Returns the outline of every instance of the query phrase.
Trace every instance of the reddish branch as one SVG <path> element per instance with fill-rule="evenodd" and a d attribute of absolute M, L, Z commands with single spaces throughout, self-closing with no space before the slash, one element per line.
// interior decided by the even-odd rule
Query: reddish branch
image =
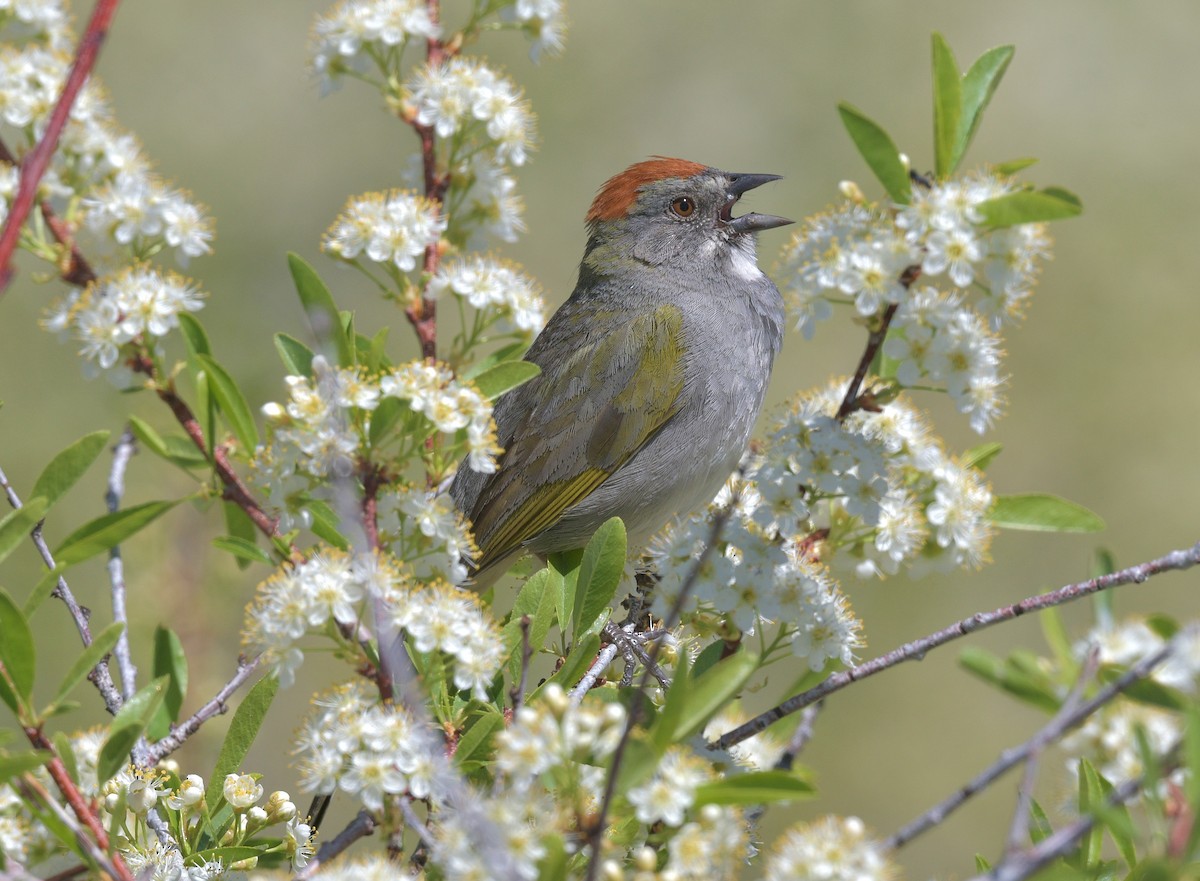
<path fill-rule="evenodd" d="M 50 116 L 41 139 L 23 161 L 17 192 L 7 218 L 0 230 L 0 294 L 6 289 L 13 275 L 11 261 L 19 240 L 20 231 L 34 203 L 39 184 L 47 169 L 75 101 L 92 69 L 120 0 L 97 0 L 93 13 L 75 54 L 75 58 L 60 96 Z"/>

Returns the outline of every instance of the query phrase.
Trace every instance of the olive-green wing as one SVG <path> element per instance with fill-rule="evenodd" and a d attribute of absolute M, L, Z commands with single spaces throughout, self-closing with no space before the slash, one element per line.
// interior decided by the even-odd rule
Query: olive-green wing
<path fill-rule="evenodd" d="M 499 441 L 506 448 L 496 472 L 482 489 L 469 515 L 480 550 L 477 570 L 501 559 L 555 523 L 567 510 L 585 498 L 634 455 L 678 412 L 683 382 L 682 314 L 677 307 L 666 305 L 633 321 L 585 302 L 556 316 L 526 357 L 543 368 L 541 376 L 521 387 L 497 414 Z M 595 329 L 615 325 L 620 329 L 603 333 Z"/>

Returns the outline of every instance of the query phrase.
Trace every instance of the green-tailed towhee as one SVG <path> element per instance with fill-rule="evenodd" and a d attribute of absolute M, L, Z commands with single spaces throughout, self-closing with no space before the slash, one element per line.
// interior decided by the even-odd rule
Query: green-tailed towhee
<path fill-rule="evenodd" d="M 684 160 L 658 157 L 634 165 L 604 183 L 586 217 L 589 235 L 574 292 L 549 320 L 524 357 L 541 368 L 541 375 L 498 400 L 494 415 L 503 452 L 494 475 L 461 468 L 450 490 L 457 505 L 472 523 L 480 554 L 473 564 L 475 588 L 484 589 L 526 549 L 541 555 L 582 547 L 606 518 L 622 517 L 632 546 L 645 541 L 675 515 L 690 513 L 710 501 L 736 466 L 759 413 L 773 363 L 782 341 L 783 303 L 776 286 L 757 266 L 755 233 L 792 222 L 783 218 L 752 213 L 733 218 L 731 211 L 741 194 L 779 176 L 729 173 Z"/>

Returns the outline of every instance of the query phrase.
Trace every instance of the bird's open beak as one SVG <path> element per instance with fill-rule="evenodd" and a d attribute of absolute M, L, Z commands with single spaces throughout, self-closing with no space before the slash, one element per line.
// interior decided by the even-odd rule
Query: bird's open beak
<path fill-rule="evenodd" d="M 757 232 L 793 223 L 790 219 L 777 216 L 760 214 L 752 212 L 736 218 L 732 217 L 732 207 L 745 192 L 769 182 L 781 179 L 781 175 L 767 174 L 748 174 L 732 173 L 727 175 L 729 182 L 728 191 L 728 200 L 721 212 L 720 216 L 727 226 L 738 233 Z"/>

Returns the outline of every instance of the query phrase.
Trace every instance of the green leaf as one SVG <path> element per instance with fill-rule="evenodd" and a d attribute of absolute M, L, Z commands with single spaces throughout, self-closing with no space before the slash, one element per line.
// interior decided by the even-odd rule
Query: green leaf
<path fill-rule="evenodd" d="M 1186 710 L 1184 717 L 1185 724 L 1182 739 L 1182 758 L 1183 766 L 1189 773 L 1185 775 L 1183 785 L 1185 800 L 1193 812 L 1200 803 L 1200 708 L 1193 702 Z M 1194 843 L 1198 832 L 1193 824 L 1192 843 Z"/>
<path fill-rule="evenodd" d="M 369 339 L 360 336 L 360 340 L 357 349 L 366 353 L 365 363 L 368 369 L 374 372 L 379 372 L 391 369 L 391 364 L 386 354 L 386 345 L 390 328 L 383 325 L 373 338 Z"/>
<path fill-rule="evenodd" d="M 160 625 L 154 631 L 153 676 L 165 678 L 167 683 L 163 701 L 149 725 L 148 736 L 153 740 L 158 740 L 170 733 L 171 725 L 178 721 L 187 690 L 188 680 L 188 666 L 184 649 L 177 635 L 170 629 Z"/>
<path fill-rule="evenodd" d="M 7 671 L 7 675 L 16 691 L 16 700 L 11 702 L 7 699 L 12 696 L 5 690 L 4 697 L 14 714 L 20 713 L 20 704 L 28 704 L 31 698 L 36 666 L 35 648 L 32 633 L 26 617 L 5 589 L 0 588 L 0 660 Z"/>
<path fill-rule="evenodd" d="M 768 770 L 735 775 L 700 785 L 695 789 L 695 806 L 708 804 L 729 805 L 751 805 L 775 803 L 810 797 L 817 792 L 811 781 L 793 772 L 778 770 Z"/>
<path fill-rule="evenodd" d="M 934 129 L 935 173 L 940 180 L 950 176 L 955 170 L 954 154 L 963 110 L 962 78 L 952 51 L 940 33 L 935 32 L 932 36 L 932 64 L 934 105 L 933 109 Z"/>
<path fill-rule="evenodd" d="M 1039 616 L 1043 635 L 1049 647 L 1053 650 L 1055 658 L 1061 672 L 1071 679 L 1077 677 L 1078 663 L 1075 657 L 1071 641 L 1068 635 L 1059 610 L 1053 607 L 1043 609 Z"/>
<path fill-rule="evenodd" d="M 666 695 L 665 701 L 650 730 L 650 741 L 661 756 L 676 739 L 676 731 L 683 717 L 683 712 L 692 693 L 693 670 L 687 663 L 686 655 L 681 655 Z"/>
<path fill-rule="evenodd" d="M 71 488 L 91 465 L 104 449 L 110 434 L 107 430 L 101 430 L 84 436 L 63 450 L 49 463 L 38 477 L 30 494 L 34 497 L 42 497 L 46 499 L 48 509 Z"/>
<path fill-rule="evenodd" d="M 113 649 L 124 629 L 124 623 L 114 621 L 93 637 L 92 643 L 74 660 L 68 672 L 60 684 L 51 705 L 45 712 L 47 716 L 52 713 L 52 708 L 64 702 L 70 693 L 107 654 Z"/>
<path fill-rule="evenodd" d="M 1137 833 L 1127 806 L 1123 804 L 1113 804 L 1111 800 L 1114 793 L 1114 787 L 1104 776 L 1098 774 L 1104 808 L 1099 816 L 1128 868 L 1133 869 L 1137 863 L 1137 855 L 1135 841 Z"/>
<path fill-rule="evenodd" d="M 178 314 L 179 326 L 189 352 L 193 357 L 211 354 L 211 347 L 206 333 L 198 319 L 192 313 L 182 312 Z"/>
<path fill-rule="evenodd" d="M 152 501 L 99 517 L 82 526 L 66 538 L 54 553 L 57 564 L 64 566 L 73 565 L 110 549 L 135 534 L 178 503 L 174 501 Z"/>
<path fill-rule="evenodd" d="M 964 669 L 997 686 L 1014 696 L 1040 709 L 1053 712 L 1059 708 L 1056 683 L 1038 666 L 1037 658 L 1031 654 L 1015 652 L 1004 662 L 985 650 L 974 647 L 969 647 L 961 652 L 959 660 Z"/>
<path fill-rule="evenodd" d="M 353 366 L 352 349 L 343 328 L 341 316 L 328 288 L 312 266 L 295 253 L 288 253 L 288 264 L 299 296 L 317 340 L 332 347 L 336 353 L 338 365 L 344 367 Z"/>
<path fill-rule="evenodd" d="M 58 581 L 66 567 L 59 564 L 54 569 L 46 571 L 26 599 L 22 609 L 27 618 L 31 619 L 39 607 L 50 595 L 57 586 Z"/>
<path fill-rule="evenodd" d="M 983 472 L 991 464 L 1003 449 L 1003 444 L 996 442 L 990 442 L 971 448 L 962 454 L 961 462 L 964 467 L 972 467 Z"/>
<path fill-rule="evenodd" d="M 223 548 L 235 556 L 238 568 L 244 570 L 253 562 L 266 562 L 269 566 L 272 562 L 269 554 L 257 548 L 258 529 L 240 505 L 225 501 L 223 505 L 226 527 L 229 534 L 225 538 L 233 540 L 236 544 L 236 548 L 229 547 Z"/>
<path fill-rule="evenodd" d="M 1131 683 L 1123 692 L 1126 697 L 1146 705 L 1176 712 L 1185 710 L 1190 703 L 1187 697 L 1177 690 L 1151 679 L 1147 678 Z M 1107 666 L 1101 669 L 1101 679 L 1107 683 L 1118 679 L 1127 670 L 1116 666 Z"/>
<path fill-rule="evenodd" d="M 251 562 L 259 562 L 269 565 L 273 563 L 271 556 L 263 549 L 258 547 L 255 543 L 239 537 L 226 535 L 217 537 L 212 540 L 213 547 L 231 554 L 240 561 Z"/>
<path fill-rule="evenodd" d="M 32 530 L 43 517 L 50 504 L 45 498 L 35 497 L 26 501 L 22 508 L 13 510 L 0 519 L 0 561 L 6 559 L 29 535 Z"/>
<path fill-rule="evenodd" d="M 1053 221 L 1077 216 L 1082 213 L 1082 204 L 1078 197 L 1064 189 L 1051 187 L 1038 191 L 1020 191 L 980 202 L 976 207 L 982 218 L 982 224 L 987 227 L 1000 228 L 1027 223 Z"/>
<path fill-rule="evenodd" d="M 467 727 L 457 744 L 454 754 L 455 762 L 461 766 L 482 751 L 485 756 L 491 753 L 490 747 L 496 728 L 502 728 L 504 723 L 504 715 L 490 707 L 478 715 L 475 722 Z"/>
<path fill-rule="evenodd" d="M 691 675 L 696 678 L 720 661 L 725 651 L 726 647 L 723 641 L 717 640 L 704 648 L 697 657 L 691 669 Z"/>
<path fill-rule="evenodd" d="M 236 382 L 228 372 L 210 356 L 198 355 L 197 360 L 203 366 L 209 377 L 212 390 L 221 412 L 244 450 L 248 453 L 252 453 L 258 445 L 258 434 L 253 415 Z"/>
<path fill-rule="evenodd" d="M 266 676 L 258 681 L 249 691 L 236 710 L 224 740 L 206 792 L 207 803 L 212 807 L 222 795 L 225 777 L 231 773 L 238 773 L 245 757 L 259 730 L 278 688 L 278 679 L 274 676 Z"/>
<path fill-rule="evenodd" d="M 175 465 L 186 470 L 205 467 L 209 464 L 202 451 L 188 438 L 178 435 L 161 436 L 151 425 L 131 414 L 128 419 L 135 436 L 144 447 L 154 454 Z"/>
<path fill-rule="evenodd" d="M 1093 765 L 1085 758 L 1080 758 L 1077 771 L 1079 783 L 1078 805 L 1080 814 L 1085 815 L 1094 812 L 1103 807 L 1103 794 L 1097 773 Z M 1093 824 L 1080 842 L 1080 853 L 1084 866 L 1095 867 L 1100 862 L 1103 830 L 1099 824 Z"/>
<path fill-rule="evenodd" d="M 1099 516 L 1082 506 L 1052 494 L 1040 493 L 1027 493 L 997 496 L 988 517 L 993 524 L 1001 528 L 1036 531 L 1067 532 L 1095 532 L 1105 529 L 1105 523 Z"/>
<path fill-rule="evenodd" d="M 838 108 L 843 124 L 862 156 L 894 202 L 907 205 L 911 200 L 911 181 L 897 148 L 885 130 L 847 102 L 840 102 Z"/>
<path fill-rule="evenodd" d="M 372 446 L 377 446 L 395 426 L 401 417 L 410 407 L 409 402 L 398 398 L 390 397 L 384 397 L 379 403 L 376 409 L 370 414 L 369 439 Z"/>
<path fill-rule="evenodd" d="M 1030 157 L 1017 159 L 991 165 L 992 170 L 998 175 L 1005 176 L 1011 176 L 1036 164 L 1039 160 Z"/>
<path fill-rule="evenodd" d="M 975 854 L 975 864 L 977 873 L 983 874 L 991 870 L 991 864 L 982 854 Z"/>
<path fill-rule="evenodd" d="M 627 549 L 626 527 L 619 517 L 612 517 L 600 526 L 585 547 L 580 565 L 572 616 L 572 637 L 578 639 L 581 634 L 591 630 L 611 604 L 624 571 Z"/>
<path fill-rule="evenodd" d="M 548 682 L 557 682 L 568 690 L 580 680 L 597 655 L 601 640 L 599 634 L 591 634 L 577 642 L 560 667 L 542 686 L 535 690 L 534 694 L 538 693 Z"/>
<path fill-rule="evenodd" d="M 525 383 L 538 376 L 542 372 L 537 365 L 527 361 L 518 360 L 502 362 L 475 376 L 472 381 L 483 395 L 490 400 L 494 400 L 504 393 Z"/>
<path fill-rule="evenodd" d="M 1029 830 L 1031 842 L 1035 845 L 1052 835 L 1054 830 L 1044 810 L 1036 800 L 1030 800 L 1030 825 Z"/>
<path fill-rule="evenodd" d="M 504 626 L 502 636 L 510 658 L 509 665 L 510 678 L 514 685 L 518 682 L 522 658 L 521 617 L 528 615 L 530 619 L 529 642 L 535 653 L 545 643 L 547 634 L 554 619 L 557 599 L 561 591 L 561 575 L 550 568 L 545 568 L 531 575 L 522 587 L 514 604 L 508 623 Z"/>
<path fill-rule="evenodd" d="M 275 347 L 285 367 L 290 375 L 308 377 L 312 375 L 311 363 L 315 355 L 311 349 L 298 340 L 285 333 L 277 333 L 274 337 Z"/>
<path fill-rule="evenodd" d="M 759 667 L 760 656 L 744 648 L 719 662 L 693 680 L 686 704 L 675 726 L 674 738 L 677 742 L 683 740 L 700 731 L 714 715 L 722 709 L 729 700 L 736 696 Z"/>
<path fill-rule="evenodd" d="M 557 580 L 553 583 L 560 586 L 560 595 L 556 600 L 556 616 L 563 631 L 564 641 L 567 636 L 567 623 L 574 620 L 573 610 L 576 590 L 582 557 L 582 549 L 550 554 L 547 561 L 548 566 L 559 574 L 561 581 Z"/>
<path fill-rule="evenodd" d="M 36 750 L 31 751 L 13 754 L 0 755 L 0 783 L 6 783 L 13 778 L 42 766 L 55 756 L 50 750 Z"/>
<path fill-rule="evenodd" d="M 528 349 L 528 342 L 518 341 L 509 344 L 494 352 L 478 362 L 458 372 L 463 379 L 472 379 L 500 363 L 520 359 Z"/>
<path fill-rule="evenodd" d="M 962 79 L 961 100 L 962 110 L 952 160 L 952 168 L 957 168 L 964 156 L 982 119 L 983 114 L 1013 57 L 1015 50 L 1010 44 L 990 49 L 977 59 Z"/>
<path fill-rule="evenodd" d="M 346 550 L 350 547 L 350 543 L 340 532 L 338 528 L 340 521 L 337 515 L 325 501 L 318 499 L 308 499 L 305 503 L 305 507 L 313 516 L 311 531 L 319 538 L 329 544 L 342 550 Z"/>
<path fill-rule="evenodd" d="M 130 754 L 163 700 L 167 686 L 166 678 L 162 677 L 153 681 L 128 700 L 114 718 L 107 737 L 100 750 L 97 762 L 97 781 L 100 787 L 130 762 Z"/>

